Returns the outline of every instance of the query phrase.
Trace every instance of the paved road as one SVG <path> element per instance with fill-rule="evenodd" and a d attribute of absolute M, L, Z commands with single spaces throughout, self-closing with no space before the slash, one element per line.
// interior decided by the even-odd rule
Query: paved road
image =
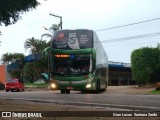
<path fill-rule="evenodd" d="M 144 110 L 159 111 L 160 113 L 160 95 L 140 95 L 122 94 L 123 93 L 115 94 L 107 94 L 107 92 L 104 92 L 100 94 L 83 94 L 80 92 L 71 92 L 71 94 L 60 94 L 60 91 L 54 91 L 56 92 L 50 91 L 26 91 L 24 92 L 0 92 L 0 98 L 15 99 L 19 99 L 35 101 L 44 102 L 50 102 L 68 104 L 85 105 L 92 106 L 107 107 L 118 108 L 140 110 Z"/>

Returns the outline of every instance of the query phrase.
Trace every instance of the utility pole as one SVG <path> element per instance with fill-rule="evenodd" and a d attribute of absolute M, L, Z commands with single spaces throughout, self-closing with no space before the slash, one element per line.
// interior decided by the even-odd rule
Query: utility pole
<path fill-rule="evenodd" d="M 48 81 L 50 84 L 51 74 L 51 51 L 48 51 Z"/>
<path fill-rule="evenodd" d="M 160 43 L 158 43 L 157 45 L 157 49 L 158 47 L 160 50 Z"/>
<path fill-rule="evenodd" d="M 2 32 L 0 30 L 0 35 L 2 35 Z M 1 40 L 0 42 L 1 44 Z M 1 46 L 1 45 L 0 44 L 0 46 Z"/>
<path fill-rule="evenodd" d="M 58 17 L 60 20 L 60 24 L 62 30 L 62 16 L 55 15 L 50 13 L 49 15 L 56 17 Z"/>

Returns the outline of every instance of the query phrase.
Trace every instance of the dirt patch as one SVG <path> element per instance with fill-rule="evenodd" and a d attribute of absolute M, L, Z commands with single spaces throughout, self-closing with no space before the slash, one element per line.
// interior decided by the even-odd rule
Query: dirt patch
<path fill-rule="evenodd" d="M 143 87 L 139 88 L 138 86 L 108 86 L 107 90 L 105 91 L 109 94 L 149 94 L 147 93 L 156 89 L 153 87 L 147 87 L 143 88 L 145 87 L 141 88 Z"/>

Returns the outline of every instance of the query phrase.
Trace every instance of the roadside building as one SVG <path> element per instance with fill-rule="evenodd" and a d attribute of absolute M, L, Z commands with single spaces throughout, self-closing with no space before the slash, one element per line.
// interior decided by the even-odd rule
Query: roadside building
<path fill-rule="evenodd" d="M 6 66 L 4 65 L 0 65 L 0 82 L 3 82 L 1 83 L 6 84 Z"/>
<path fill-rule="evenodd" d="M 135 85 L 136 83 L 133 79 L 132 74 L 131 65 L 130 63 L 126 63 L 118 62 L 109 61 L 109 81 L 108 85 L 111 86 L 118 86 L 131 85 Z"/>
<path fill-rule="evenodd" d="M 5 86 L 7 79 L 11 77 L 9 72 L 7 72 L 7 65 L 0 65 L 0 82 L 2 82 Z"/>

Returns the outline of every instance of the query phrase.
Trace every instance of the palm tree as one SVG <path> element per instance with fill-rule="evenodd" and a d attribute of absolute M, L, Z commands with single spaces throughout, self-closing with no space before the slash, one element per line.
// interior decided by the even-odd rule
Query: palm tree
<path fill-rule="evenodd" d="M 46 40 L 43 41 L 41 40 L 37 40 L 36 49 L 36 50 L 38 53 L 42 53 L 42 52 L 45 48 L 49 46 L 49 42 L 44 41 Z"/>
<path fill-rule="evenodd" d="M 20 53 L 12 53 L 14 54 L 10 53 L 5 53 L 7 54 L 3 54 L 2 59 L 3 63 L 9 64 L 16 61 L 17 60 L 23 59 L 24 57 L 24 55 Z"/>
<path fill-rule="evenodd" d="M 30 49 L 31 53 L 35 53 L 36 51 L 36 49 L 37 39 L 36 39 L 33 37 L 28 39 L 25 41 L 24 48 L 27 49 L 25 50 Z"/>
<path fill-rule="evenodd" d="M 10 65 L 7 66 L 7 68 L 10 72 L 12 77 L 16 77 L 19 78 L 20 77 L 22 72 L 21 71 L 23 67 L 24 63 L 23 62 L 24 55 L 20 53 L 12 53 L 14 54 L 10 53 L 5 53 L 7 54 L 3 54 L 2 59 L 3 62 Z M 19 65 L 17 66 L 14 65 Z"/>
<path fill-rule="evenodd" d="M 37 61 L 33 61 L 29 63 L 25 63 L 27 64 L 24 66 L 23 72 L 25 76 L 30 78 L 31 82 L 33 82 L 38 79 L 39 75 L 43 72 L 45 71 L 47 65 L 46 64 L 46 60 L 45 60 L 41 58 L 41 59 Z M 42 52 L 45 48 L 49 46 L 49 45 L 44 39 L 44 41 L 37 39 L 36 40 L 33 36 L 32 38 L 26 40 L 24 45 L 25 49 L 30 49 L 31 53 L 37 57 L 36 55 L 41 56 Z"/>
<path fill-rule="evenodd" d="M 16 61 L 17 60 L 22 60 L 24 57 L 25 56 L 21 53 L 15 53 L 11 54 L 12 56 L 12 62 Z"/>
<path fill-rule="evenodd" d="M 32 38 L 26 40 L 24 46 L 26 50 L 29 49 L 30 49 L 31 53 L 34 54 L 36 53 L 41 54 L 42 50 L 50 45 L 44 40 L 44 41 L 37 39 L 36 40 L 33 36 Z"/>
<path fill-rule="evenodd" d="M 8 53 L 2 55 L 2 59 L 3 63 L 9 64 L 11 62 L 12 58 L 12 57 L 11 53 L 10 53 L 6 52 Z"/>
<path fill-rule="evenodd" d="M 46 33 L 41 36 L 41 38 L 45 37 L 52 38 L 55 31 L 59 30 L 60 26 L 59 24 L 57 25 L 58 24 L 54 24 L 48 29 L 44 27 L 44 29 L 50 32 L 51 33 Z"/>
<path fill-rule="evenodd" d="M 30 50 L 33 55 L 39 53 L 37 54 L 41 54 L 44 49 L 50 46 L 50 40 L 48 43 L 44 40 L 43 42 L 42 39 L 45 36 L 51 38 L 52 38 L 55 31 L 59 29 L 60 26 L 56 24 L 53 24 L 49 29 L 45 28 L 47 30 L 51 32 L 52 33 L 47 33 L 42 35 L 41 38 L 41 40 L 36 39 L 33 37 L 29 39 L 27 39 L 24 45 L 25 49 L 30 49 Z M 25 76 L 27 76 L 32 79 L 31 80 L 32 82 L 39 77 L 37 76 L 39 75 L 43 72 L 46 72 L 47 66 L 47 61 L 45 59 L 41 59 L 41 60 L 28 63 L 24 66 L 23 72 Z"/>

